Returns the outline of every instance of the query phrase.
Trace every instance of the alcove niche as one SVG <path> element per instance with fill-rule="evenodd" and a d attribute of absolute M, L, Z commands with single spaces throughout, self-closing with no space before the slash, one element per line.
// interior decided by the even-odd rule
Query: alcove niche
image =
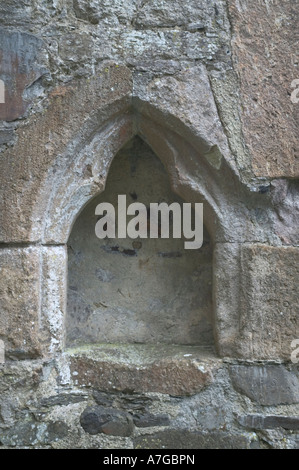
<path fill-rule="evenodd" d="M 148 208 L 151 202 L 170 204 L 177 201 L 181 206 L 184 201 L 172 191 L 168 175 L 162 163 L 147 144 L 138 137 L 134 137 L 117 153 L 110 167 L 104 192 L 92 199 L 83 209 L 75 221 L 68 242 L 68 290 L 66 323 L 66 348 L 74 348 L 88 345 L 105 344 L 130 344 L 183 345 L 213 348 L 212 291 L 212 243 L 208 233 L 204 227 L 204 241 L 200 249 L 184 249 L 184 238 L 122 238 L 110 238 L 100 239 L 96 236 L 95 229 L 99 216 L 95 214 L 97 205 L 103 202 L 112 203 L 117 212 L 118 195 L 126 195 L 127 206 L 135 202 L 141 202 Z"/>

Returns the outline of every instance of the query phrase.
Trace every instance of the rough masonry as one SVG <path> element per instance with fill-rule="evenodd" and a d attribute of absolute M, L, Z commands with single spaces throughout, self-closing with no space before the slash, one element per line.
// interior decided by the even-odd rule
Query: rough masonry
<path fill-rule="evenodd" d="M 5 362 L 0 367 L 0 448 L 100 448 L 104 449 L 299 448 L 299 371 L 292 344 L 299 338 L 298 306 L 299 214 L 298 118 L 299 104 L 293 98 L 293 81 L 298 79 L 298 1 L 258 0 L 146 0 L 22 0 L 9 0 L 0 4 L 0 79 L 4 85 L 4 103 L 0 103 L 0 336 L 5 352 Z M 98 244 L 92 238 L 94 204 L 107 198 L 113 201 L 120 190 L 132 201 L 149 202 L 149 196 L 172 201 L 204 203 L 205 242 L 194 256 L 184 253 L 180 244 L 142 244 L 140 240 Z"/>

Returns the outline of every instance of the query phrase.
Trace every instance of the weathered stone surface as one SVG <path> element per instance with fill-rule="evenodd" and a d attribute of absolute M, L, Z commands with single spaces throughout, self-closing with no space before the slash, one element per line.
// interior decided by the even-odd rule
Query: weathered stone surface
<path fill-rule="evenodd" d="M 58 441 L 66 436 L 68 432 L 68 426 L 62 421 L 49 422 L 48 424 L 39 424 L 32 421 L 26 421 L 28 422 L 18 424 L 7 432 L 4 432 L 1 436 L 1 443 L 10 447 L 31 447 L 50 444 L 54 441 Z"/>
<path fill-rule="evenodd" d="M 66 312 L 66 304 L 65 293 L 67 289 L 67 254 L 65 246 L 53 247 L 42 247 L 40 259 L 41 265 L 41 275 L 40 284 L 41 282 L 40 301 L 40 329 L 42 330 L 43 346 L 44 355 L 49 355 L 62 350 L 64 343 L 64 324 Z"/>
<path fill-rule="evenodd" d="M 233 357 L 241 357 L 245 359 L 282 359 L 290 362 L 292 340 L 299 338 L 298 309 L 298 298 L 297 287 L 299 250 L 295 247 L 273 247 L 260 244 L 251 245 L 247 244 L 224 244 L 218 243 L 214 253 L 214 297 L 216 312 L 216 334 L 218 349 L 221 355 Z"/>
<path fill-rule="evenodd" d="M 1 306 L 0 327 L 0 336 L 4 339 L 6 357 L 22 358 L 29 357 L 35 357 L 39 355 L 41 351 L 39 341 L 39 322 L 40 290 L 40 267 L 39 250 L 36 248 L 11 248 L 11 249 L 0 249 L 0 275 L 1 279 L 0 288 L 0 302 Z"/>
<path fill-rule="evenodd" d="M 6 357 L 11 358 L 18 358 L 35 357 L 41 354 L 48 355 L 62 348 L 64 335 L 63 328 L 65 309 L 66 260 L 64 247 L 30 247 L 26 248 L 5 248 L 0 250 L 0 262 L 1 282 L 0 286 L 1 298 L 0 336 L 4 338 Z"/>
<path fill-rule="evenodd" d="M 252 156 L 252 165 L 255 175 L 259 176 L 282 177 L 299 177 L 298 136 L 299 104 L 294 104 L 291 100 L 292 89 L 291 84 L 294 79 L 298 79 L 298 72 L 296 68 L 298 63 L 297 52 L 297 43 L 298 39 L 296 19 L 297 15 L 297 5 L 291 0 L 283 2 L 276 1 L 255 3 L 249 0 L 239 1 L 228 1 L 228 5 L 233 32 L 233 59 L 240 78 L 243 131 L 246 143 Z"/>
<path fill-rule="evenodd" d="M 0 79 L 4 80 L 5 88 L 5 103 L 0 105 L 0 120 L 8 121 L 12 121 L 23 116 L 27 108 L 35 94 L 42 94 L 42 88 L 38 91 L 38 87 L 34 92 L 33 88 L 37 82 L 43 75 L 47 73 L 47 55 L 43 42 L 35 36 L 20 32 L 11 32 L 0 27 Z"/>
<path fill-rule="evenodd" d="M 228 68 L 224 74 L 222 69 L 220 70 L 209 70 L 209 76 L 220 119 L 225 130 L 226 134 L 232 154 L 241 173 L 244 178 L 251 177 L 252 173 L 251 160 L 249 152 L 245 144 L 242 128 L 242 122 L 241 117 L 242 107 L 239 92 L 239 82 L 237 74 L 235 70 Z"/>
<path fill-rule="evenodd" d="M 4 125 L 0 126 L 0 146 L 4 144 L 12 144 L 14 139 L 14 129 L 9 127 L 8 126 L 6 122 Z"/>
<path fill-rule="evenodd" d="M 86 142 L 90 140 L 108 118 L 118 114 L 120 108 L 124 111 L 130 106 L 132 85 L 131 74 L 127 68 L 110 63 L 100 69 L 97 76 L 90 80 L 76 80 L 64 86 L 60 86 L 53 90 L 49 98 L 48 105 L 42 115 L 32 117 L 20 128 L 16 131 L 17 145 L 0 154 L 1 168 L 1 215 L 0 224 L 1 230 L 0 241 L 5 242 L 36 241 L 42 238 L 41 232 L 47 227 L 47 208 L 50 200 L 49 195 L 49 188 L 53 189 L 57 183 L 58 172 L 63 170 L 62 163 L 56 161 L 57 157 L 68 149 L 69 154 L 63 158 L 64 166 L 68 161 L 65 171 L 71 169 L 71 162 L 79 149 L 75 150 L 79 137 L 82 138 L 82 133 L 87 133 Z M 96 170 L 95 179 L 91 181 L 90 173 L 76 170 L 76 174 L 81 180 L 81 192 L 88 192 L 87 185 L 92 186 L 89 191 L 99 192 L 101 184 L 100 169 Z M 66 217 L 57 210 L 57 200 L 53 200 L 53 213 L 56 213 L 57 221 L 51 216 L 51 223 L 55 225 Z M 45 189 L 41 186 L 46 176 L 56 179 L 46 183 Z M 64 174 L 61 180 L 61 189 L 68 185 Z M 64 202 L 68 209 L 67 204 L 75 204 L 70 199 Z M 11 206 L 18 207 L 18 211 L 11 211 Z M 53 241 L 60 244 L 62 238 Z M 53 169 L 49 172 L 50 165 L 54 165 Z M 113 140 L 113 145 L 117 147 L 117 142 Z M 124 135 L 127 129 L 121 128 Z M 4 221 L 10 220 L 9 225 Z M 101 162 L 105 167 L 105 162 Z"/>
<path fill-rule="evenodd" d="M 90 0 L 8 0 L 0 2 L 0 79 L 4 80 L 11 103 L 0 104 L 0 117 L 11 120 L 0 123 L 0 305 L 0 340 L 5 342 L 6 362 L 0 365 L 0 447 L 129 449 L 138 448 L 298 448 L 298 372 L 296 367 L 272 364 L 290 361 L 292 339 L 298 338 L 298 180 L 298 90 L 293 89 L 298 67 L 296 16 L 297 5 L 295 1 L 205 0 Z M 104 190 L 109 167 L 117 152 L 138 134 L 162 161 L 170 178 L 172 190 L 186 201 L 204 202 L 205 225 L 214 244 L 213 279 L 214 330 L 221 361 L 208 352 L 187 347 L 164 347 L 163 340 L 171 338 L 171 331 L 158 334 L 162 344 L 148 348 L 142 345 L 131 346 L 103 345 L 64 353 L 66 285 L 66 255 L 64 247 L 76 218 L 90 200 Z M 113 281 L 112 273 L 98 265 L 92 273 L 102 286 Z M 184 308 L 174 322 L 169 308 L 169 321 L 177 338 L 184 331 Z M 118 248 L 113 256 L 138 258 L 139 241 L 125 252 Z M 184 302 L 188 307 L 187 274 L 182 282 L 179 276 L 166 280 L 184 289 Z M 100 429 L 99 434 L 88 434 L 80 424 L 80 415 L 89 429 Z M 176 253 L 161 253 L 161 260 L 173 262 Z M 84 327 L 73 332 L 76 342 Z M 204 287 L 201 278 L 197 277 L 198 291 Z M 174 296 L 165 293 L 166 301 L 172 302 Z M 109 300 L 120 293 L 111 292 Z M 94 402 L 98 405 L 84 412 Z"/>
<path fill-rule="evenodd" d="M 137 449 L 246 449 L 250 448 L 250 440 L 248 437 L 240 435 L 234 435 L 229 433 L 223 432 L 207 433 L 191 432 L 187 430 L 180 430 L 171 429 L 147 435 L 138 436 L 134 440 L 134 448 Z"/>
<path fill-rule="evenodd" d="M 191 31 L 202 30 L 210 31 L 215 30 L 216 25 L 220 28 L 228 27 L 228 23 L 224 23 L 222 19 L 226 17 L 225 2 L 221 1 L 216 5 L 206 0 L 199 1 L 193 0 L 186 2 L 182 0 L 177 1 L 173 0 L 163 1 L 151 0 L 139 6 L 135 21 L 136 25 L 143 28 L 164 27 L 188 27 Z"/>
<path fill-rule="evenodd" d="M 36 27 L 36 31 L 40 33 L 41 26 L 45 26 L 49 24 L 54 16 L 57 22 L 60 17 L 63 20 L 67 3 L 65 0 L 45 1 L 32 2 L 31 0 L 24 0 L 20 3 L 19 0 L 7 0 L 1 3 L 0 8 L 0 25 L 23 29 L 31 32 L 34 28 L 34 24 Z"/>
<path fill-rule="evenodd" d="M 23 396 L 36 390 L 42 381 L 43 377 L 43 368 L 41 363 L 26 361 L 6 361 L 5 364 L 1 365 L 0 374 L 0 394 L 1 400 L 0 405 L 2 410 L 5 405 L 5 401 L 8 397 L 12 398 L 11 394 L 11 390 L 15 391 L 17 395 L 19 394 Z M 3 419 L 4 423 L 5 419 Z"/>
<path fill-rule="evenodd" d="M 69 430 L 67 424 L 60 420 L 59 421 L 51 422 L 47 425 L 47 427 L 45 435 L 45 441 L 46 443 L 50 443 L 54 441 L 58 441 L 63 438 L 67 436 Z"/>
<path fill-rule="evenodd" d="M 132 418 L 126 413 L 114 409 L 97 406 L 87 407 L 82 414 L 80 418 L 80 423 L 85 431 L 92 435 L 100 433 L 117 436 L 127 437 L 132 434 L 134 427 Z"/>
<path fill-rule="evenodd" d="M 189 141 L 206 159 L 212 167 L 219 169 L 221 165 L 223 157 L 230 161 L 230 153 L 226 137 L 220 121 L 210 84 L 206 68 L 202 64 L 184 71 L 174 77 L 164 77 L 156 79 L 147 82 L 146 77 L 139 78 L 136 74 L 135 81 L 134 94 L 137 108 L 143 113 L 159 123 L 160 118 L 167 119 L 167 127 L 174 130 L 179 133 L 183 132 L 181 127 L 183 123 L 188 128 L 184 132 Z M 150 103 L 163 112 L 163 116 L 156 115 L 154 110 L 148 109 L 146 103 Z M 147 134 L 145 127 L 146 123 L 141 124 L 141 133 Z M 176 116 L 174 119 L 170 116 Z"/>
<path fill-rule="evenodd" d="M 146 415 L 142 415 L 134 416 L 133 420 L 135 425 L 142 428 L 146 427 L 157 426 L 169 426 L 170 424 L 170 420 L 168 415 L 163 414 L 165 415 L 144 414 Z"/>
<path fill-rule="evenodd" d="M 238 420 L 242 426 L 247 428 L 258 429 L 269 429 L 282 428 L 288 430 L 299 430 L 299 417 L 289 416 L 269 415 L 263 416 L 265 415 L 247 415 L 245 416 L 240 416 Z"/>
<path fill-rule="evenodd" d="M 0 23 L 6 25 L 12 25 L 14 26 L 21 23 L 24 24 L 24 22 L 28 21 L 28 16 L 29 18 L 32 10 L 31 5 L 32 4 L 31 0 L 24 0 L 21 5 L 18 0 L 8 0 L 4 3 L 1 3 L 0 8 Z"/>
<path fill-rule="evenodd" d="M 77 17 L 93 24 L 98 24 L 102 20 L 108 21 L 111 26 L 116 26 L 120 24 L 130 24 L 137 10 L 138 4 L 137 0 L 120 0 L 112 3 L 108 0 L 101 1 L 100 3 L 95 0 L 87 1 L 89 0 L 73 0 L 73 5 L 74 11 Z"/>
<path fill-rule="evenodd" d="M 274 227 L 276 232 L 283 244 L 290 245 L 299 245 L 299 184 L 298 180 L 293 180 L 279 179 L 271 182 L 273 206 L 277 214 Z"/>
<path fill-rule="evenodd" d="M 190 61 L 197 59 L 209 62 L 213 59 L 220 62 L 227 62 L 230 58 L 228 54 L 229 50 L 229 24 L 224 2 L 218 2 L 217 6 L 212 5 L 206 0 L 200 2 L 194 1 L 186 3 L 182 1 L 160 2 L 152 1 L 141 4 L 134 0 L 127 1 L 121 0 L 112 3 L 107 1 L 101 2 L 82 0 L 73 0 L 73 7 L 76 17 L 94 25 L 98 25 L 97 37 L 104 40 L 98 41 L 90 54 L 102 58 L 110 58 L 124 61 L 138 68 L 146 63 L 146 70 L 155 70 L 155 61 L 165 61 L 163 69 L 168 74 L 167 62 L 178 59 Z M 75 34 L 78 40 L 82 32 L 77 30 Z M 60 44 L 62 48 L 64 40 Z"/>
<path fill-rule="evenodd" d="M 291 349 L 291 343 L 293 339 L 299 338 L 299 324 L 298 320 L 299 310 L 298 294 L 299 260 L 299 249 L 295 247 L 268 247 L 264 245 L 242 246 L 241 255 L 241 294 L 238 349 L 240 354 L 247 359 L 254 358 L 265 359 L 278 358 L 290 361 Z"/>
<path fill-rule="evenodd" d="M 297 375 L 289 371 L 282 365 L 252 366 L 235 365 L 230 367 L 230 371 L 233 385 L 237 391 L 244 394 L 254 401 L 261 405 L 274 405 L 299 403 L 299 381 Z"/>
<path fill-rule="evenodd" d="M 48 397 L 43 398 L 40 402 L 40 406 L 43 407 L 64 406 L 66 406 L 70 404 L 79 403 L 87 399 L 89 397 L 86 395 L 82 394 L 68 393 L 70 394 L 65 393 L 62 393 Z"/>
<path fill-rule="evenodd" d="M 185 396 L 197 394 L 206 386 L 212 383 L 213 379 L 212 371 L 220 367 L 220 361 L 212 358 L 203 358 L 197 348 L 175 347 L 142 345 L 138 347 L 131 345 L 120 345 L 115 348 L 104 345 L 100 347 L 94 347 L 84 352 L 84 348 L 75 352 L 69 351 L 69 356 L 71 373 L 76 384 L 92 387 L 102 391 L 123 391 L 132 393 L 157 392 L 174 396 Z M 191 354 L 192 358 L 187 357 L 183 354 Z"/>
<path fill-rule="evenodd" d="M 289 432 L 280 427 L 276 429 L 269 429 L 259 430 L 257 433 L 259 437 L 261 445 L 261 448 L 272 449 L 298 449 L 298 434 L 293 431 Z"/>
<path fill-rule="evenodd" d="M 238 333 L 237 328 L 240 311 L 239 309 L 240 277 L 239 267 L 240 245 L 231 243 L 224 244 L 216 244 L 214 251 L 213 276 L 214 306 L 216 315 L 215 322 L 215 341 L 218 351 L 221 356 L 234 356 L 238 339 L 237 337 Z"/>
<path fill-rule="evenodd" d="M 145 395 L 141 394 L 121 393 L 117 392 L 116 394 L 110 392 L 106 393 L 98 390 L 93 390 L 93 397 L 95 401 L 98 405 L 108 407 L 112 407 L 123 410 L 129 412 L 134 416 L 137 412 L 141 415 L 147 414 L 148 407 L 155 401 L 153 397 L 149 397 Z"/>

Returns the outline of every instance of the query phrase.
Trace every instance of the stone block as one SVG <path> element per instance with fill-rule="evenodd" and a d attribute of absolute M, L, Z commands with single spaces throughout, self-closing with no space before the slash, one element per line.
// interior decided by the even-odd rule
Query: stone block
<path fill-rule="evenodd" d="M 48 26 L 54 16 L 55 16 L 56 22 L 61 13 L 63 17 L 63 10 L 66 2 L 62 0 L 47 2 L 42 1 L 42 2 L 35 3 L 30 0 L 24 0 L 20 3 L 19 0 L 6 0 L 5 2 L 1 2 L 0 7 L 0 25 L 18 28 L 23 31 L 25 30 L 31 32 L 35 26 L 38 31 L 40 31 L 42 26 Z"/>
<path fill-rule="evenodd" d="M 0 336 L 4 341 L 6 358 L 24 359 L 25 358 L 34 358 L 40 355 L 41 351 L 39 340 L 40 288 L 40 265 L 39 250 L 36 248 L 6 248 L 0 250 L 0 275 L 1 279 L 0 288 L 0 308 L 1 312 L 0 321 Z"/>
<path fill-rule="evenodd" d="M 23 116 L 30 103 L 30 94 L 34 97 L 34 93 L 30 93 L 30 89 L 44 75 L 48 72 L 47 68 L 48 62 L 47 55 L 44 44 L 42 40 L 33 35 L 17 31 L 8 31 L 0 27 L 0 54 L 1 58 L 0 69 L 0 79 L 2 79 L 5 85 L 5 103 L 0 105 L 0 120 L 9 121 L 13 121 Z M 26 93 L 27 99 L 24 97 Z"/>
<path fill-rule="evenodd" d="M 169 426 L 170 424 L 170 420 L 168 415 L 163 414 L 159 415 L 155 415 L 150 413 L 147 414 L 134 416 L 133 420 L 135 425 L 142 428 L 146 427 L 159 426 Z"/>
<path fill-rule="evenodd" d="M 32 12 L 32 2 L 29 0 L 25 0 L 21 3 L 17 0 L 7 0 L 6 2 L 1 3 L 0 8 L 0 23 L 3 25 L 8 25 L 15 26 L 19 24 L 23 25 L 29 21 L 30 21 Z"/>
<path fill-rule="evenodd" d="M 5 248 L 0 250 L 0 271 L 1 275 L 0 294 L 1 311 L 0 328 L 0 335 L 4 341 L 6 357 L 16 359 L 34 358 L 39 356 L 52 354 L 62 348 L 64 335 L 63 325 L 65 312 L 66 255 L 64 247 L 28 247 L 26 248 Z"/>
<path fill-rule="evenodd" d="M 299 416 L 289 416 L 269 415 L 263 416 L 265 415 L 247 415 L 245 416 L 241 416 L 237 419 L 241 425 L 247 428 L 256 429 L 269 429 L 282 428 L 286 430 L 290 430 L 297 431 L 299 430 Z"/>
<path fill-rule="evenodd" d="M 193 432 L 186 430 L 169 429 L 165 431 L 161 431 L 151 434 L 147 434 L 134 438 L 134 448 L 137 449 L 246 449 L 250 448 L 250 439 L 246 436 L 241 434 L 237 435 L 225 432 Z"/>
<path fill-rule="evenodd" d="M 130 415 L 126 413 L 114 409 L 97 406 L 90 406 L 85 409 L 81 415 L 80 420 L 81 425 L 86 432 L 93 435 L 100 433 L 102 433 L 114 436 L 128 437 L 132 434 L 134 427 L 133 421 Z"/>
<path fill-rule="evenodd" d="M 240 247 L 238 244 L 228 243 L 226 244 L 220 243 L 215 245 L 214 253 L 213 276 L 213 283 L 215 318 L 215 342 L 218 353 L 222 356 L 234 356 L 238 338 L 238 331 L 237 327 L 239 319 L 239 304 L 240 282 L 239 262 L 240 252 Z"/>
<path fill-rule="evenodd" d="M 253 2 L 249 0 L 236 0 L 228 2 L 231 25 L 233 32 L 233 62 L 239 76 L 242 107 L 242 119 L 245 142 L 252 156 L 252 167 L 256 176 L 275 177 L 299 177 L 298 143 L 299 133 L 298 123 L 299 115 L 299 103 L 292 103 L 291 96 L 293 90 L 291 85 L 293 80 L 299 78 L 296 66 L 298 62 L 297 53 L 297 5 L 291 0 L 287 0 L 282 3 L 277 0 L 269 2 Z"/>
<path fill-rule="evenodd" d="M 299 381 L 297 375 L 293 372 L 288 371 L 283 365 L 267 365 L 263 366 L 253 365 L 235 365 L 230 367 L 230 372 L 233 385 L 237 391 L 247 396 L 252 400 L 260 405 L 268 406 L 285 404 L 286 405 L 299 403 Z"/>
<path fill-rule="evenodd" d="M 220 169 L 223 157 L 230 160 L 230 153 L 227 140 L 218 113 L 211 88 L 207 71 L 203 64 L 188 69 L 172 77 L 166 76 L 150 81 L 136 75 L 134 92 L 135 98 L 135 105 L 144 115 L 149 117 L 158 125 L 160 121 L 164 127 L 166 119 L 167 128 L 185 137 L 188 141 L 209 163 L 213 168 Z M 146 122 L 141 122 L 141 133 L 147 136 Z M 186 166 L 197 162 L 189 162 L 186 158 Z M 152 103 L 149 107 L 147 103 Z M 198 171 L 193 168 L 193 172 Z M 156 109 L 160 110 L 158 114 Z"/>
<path fill-rule="evenodd" d="M 101 189 L 101 172 L 103 168 L 95 168 L 95 178 L 88 170 L 84 171 L 88 163 L 75 167 L 74 156 L 82 151 L 82 137 L 87 146 L 107 120 L 130 107 L 132 85 L 131 72 L 125 67 L 109 63 L 99 69 L 96 77 L 89 79 L 77 79 L 55 88 L 50 95 L 44 113 L 37 115 L 32 115 L 25 124 L 16 130 L 17 143 L 0 154 L 0 158 L 2 170 L 0 178 L 1 183 L 0 214 L 0 239 L 3 243 L 41 241 L 43 233 L 50 223 L 60 228 L 67 215 L 59 213 L 58 207 L 65 192 L 66 185 L 69 190 L 80 192 L 78 199 L 87 192 L 90 197 Z M 61 190 L 53 201 L 54 206 L 47 222 L 47 213 L 51 199 L 50 193 L 58 186 Z M 98 162 L 99 148 L 86 150 L 89 165 L 92 157 Z M 65 205 L 73 207 L 75 203 L 67 192 L 66 199 L 62 204 L 62 210 Z M 61 243 L 61 236 L 55 236 L 55 228 L 51 242 Z M 76 186 L 73 181 L 66 182 L 67 174 L 71 181 L 74 176 L 80 180 Z M 121 137 L 112 140 L 111 146 L 119 144 Z M 100 163 L 104 168 L 107 163 L 105 157 Z M 67 231 L 73 223 L 72 219 L 65 230 Z M 126 139 L 126 130 L 122 128 L 119 132 L 123 132 Z M 104 135 L 107 130 L 104 125 Z M 63 237 L 69 237 L 66 232 Z"/>
<path fill-rule="evenodd" d="M 79 403 L 88 399 L 88 397 L 86 394 L 74 393 L 59 393 L 59 394 L 46 397 L 42 398 L 40 402 L 40 406 L 43 408 L 47 408 L 51 407 L 62 406 L 60 407 L 67 406 L 73 404 Z"/>
<path fill-rule="evenodd" d="M 275 221 L 275 231 L 284 245 L 299 245 L 299 232 L 298 228 L 299 224 L 299 180 L 281 179 L 271 181 L 273 206 L 277 214 Z"/>
<path fill-rule="evenodd" d="M 299 337 L 299 313 L 298 290 L 299 268 L 299 249 L 295 247 L 273 247 L 261 245 L 244 245 L 241 251 L 241 292 L 238 351 L 241 356 L 248 359 L 281 359 L 291 361 L 291 342 Z"/>
<path fill-rule="evenodd" d="M 74 383 L 80 386 L 89 386 L 105 392 L 122 392 L 139 393 L 156 392 L 173 396 L 187 396 L 196 394 L 213 381 L 213 374 L 220 366 L 221 361 L 211 358 L 204 358 L 205 353 L 194 347 L 187 348 L 182 346 L 175 347 L 167 346 L 141 345 L 137 347 L 133 345 L 119 345 L 115 347 L 107 345 L 103 345 L 83 350 L 84 348 L 68 351 L 71 373 Z M 193 357 L 187 357 L 183 354 L 191 355 Z"/>
<path fill-rule="evenodd" d="M 97 24 L 105 19 L 112 26 L 116 26 L 120 24 L 131 24 L 136 13 L 138 4 L 137 0 L 118 0 L 115 2 L 111 2 L 107 0 L 99 2 L 95 0 L 73 0 L 73 6 L 76 17 L 89 22 L 93 24 Z"/>
<path fill-rule="evenodd" d="M 216 24 L 220 30 L 225 25 L 226 13 L 223 2 L 218 2 L 217 7 L 207 0 L 203 0 L 199 2 L 196 0 L 192 0 L 187 2 L 181 1 L 169 0 L 165 3 L 158 0 L 151 0 L 142 4 L 138 9 L 135 20 L 136 26 L 147 29 L 171 27 L 176 27 L 187 28 L 194 32 L 200 30 L 211 31 L 215 29 Z"/>
<path fill-rule="evenodd" d="M 214 253 L 214 290 L 216 343 L 221 356 L 239 357 L 245 359 L 291 360 L 291 342 L 299 337 L 298 306 L 298 292 L 297 285 L 299 273 L 299 249 L 295 247 L 273 247 L 260 244 L 222 244 L 218 243 Z"/>
<path fill-rule="evenodd" d="M 46 424 L 44 423 L 39 423 L 29 420 L 23 423 L 19 423 L 14 427 L 3 433 L 1 437 L 1 443 L 7 446 L 19 448 L 26 447 L 37 447 L 50 444 L 53 442 L 59 441 L 67 436 L 69 430 L 67 424 L 62 421 L 52 421 Z"/>
<path fill-rule="evenodd" d="M 40 327 L 42 336 L 43 352 L 44 355 L 52 355 L 57 352 L 62 351 L 64 344 L 64 335 L 65 337 L 64 325 L 66 310 L 67 271 L 67 254 L 65 246 L 52 247 L 48 246 L 41 248 L 41 297 L 40 302 L 41 306 L 40 317 Z"/>

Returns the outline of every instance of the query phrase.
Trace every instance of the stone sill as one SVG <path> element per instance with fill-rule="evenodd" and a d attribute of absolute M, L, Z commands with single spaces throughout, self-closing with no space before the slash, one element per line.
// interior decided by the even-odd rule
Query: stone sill
<path fill-rule="evenodd" d="M 67 350 L 65 354 L 69 361 L 72 378 L 75 385 L 90 387 L 103 391 L 110 392 L 139 393 L 149 393 L 153 392 L 167 394 L 173 396 L 189 396 L 198 393 L 213 381 L 213 373 L 222 365 L 222 360 L 218 358 L 212 348 L 193 346 L 170 345 L 120 344 L 102 344 L 98 345 L 86 346 Z"/>

